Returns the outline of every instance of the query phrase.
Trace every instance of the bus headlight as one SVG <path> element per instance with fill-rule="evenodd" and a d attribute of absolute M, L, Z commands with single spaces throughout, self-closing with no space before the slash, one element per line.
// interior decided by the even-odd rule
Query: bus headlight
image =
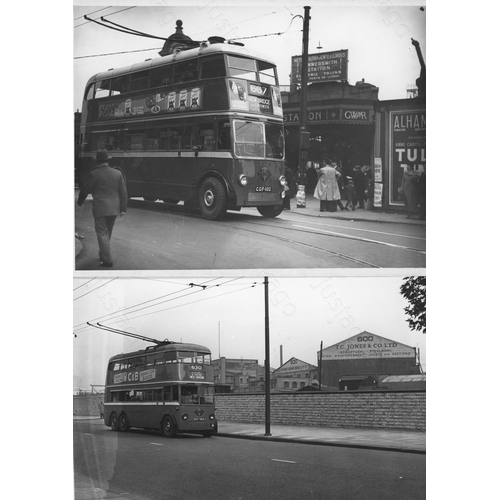
<path fill-rule="evenodd" d="M 286 180 L 285 176 L 281 175 L 283 176 L 280 176 L 279 180 L 281 185 L 284 186 L 285 186 L 286 182 Z"/>
<path fill-rule="evenodd" d="M 241 186 L 246 186 L 248 184 L 248 180 L 246 176 L 247 175 L 241 174 L 243 175 L 240 175 L 238 180 Z"/>
<path fill-rule="evenodd" d="M 215 417 L 212 413 L 209 417 L 210 420 L 214 420 L 215 418 Z"/>
<path fill-rule="evenodd" d="M 188 416 L 189 415 L 186 414 L 182 415 L 182 419 L 185 420 L 189 419 L 188 418 Z"/>

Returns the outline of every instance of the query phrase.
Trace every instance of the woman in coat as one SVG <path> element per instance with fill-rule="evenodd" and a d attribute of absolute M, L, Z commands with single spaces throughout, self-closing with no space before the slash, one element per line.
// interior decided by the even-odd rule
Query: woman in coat
<path fill-rule="evenodd" d="M 340 203 L 341 208 L 344 208 L 340 201 L 341 198 L 340 191 L 337 180 L 341 175 L 337 170 L 337 164 L 327 159 L 324 167 L 318 169 L 318 174 L 319 178 L 313 196 L 320 200 L 320 212 L 323 212 L 327 210 L 331 212 L 335 211 L 337 203 Z"/>
<path fill-rule="evenodd" d="M 402 195 L 405 206 L 405 209 L 407 213 L 407 219 L 416 218 L 418 211 L 418 186 L 419 176 L 417 171 L 415 171 L 412 165 L 406 165 L 404 171 L 400 191 Z"/>

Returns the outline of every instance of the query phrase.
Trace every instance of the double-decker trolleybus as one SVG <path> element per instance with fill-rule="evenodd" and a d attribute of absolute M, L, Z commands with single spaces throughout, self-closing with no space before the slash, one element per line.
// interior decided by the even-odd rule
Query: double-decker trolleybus
<path fill-rule="evenodd" d="M 157 344 L 146 349 L 112 356 L 109 361 L 106 376 L 104 404 L 104 423 L 115 431 L 126 431 L 133 427 L 160 430 L 165 437 L 172 437 L 178 433 L 197 433 L 209 438 L 217 432 L 217 421 L 215 415 L 215 398 L 213 369 L 211 365 L 211 351 L 206 347 L 195 344 L 167 341 L 160 342 L 146 337 L 137 337 Z"/>
<path fill-rule="evenodd" d="M 227 210 L 238 210 L 242 207 L 255 207 L 264 217 L 275 217 L 281 213 L 285 187 L 283 111 L 276 66 L 270 61 L 250 55 L 247 50 L 213 36 L 198 46 L 129 66 L 100 73 L 90 78 L 85 88 L 81 117 L 79 162 L 80 182 L 91 169 L 97 149 L 107 149 L 113 159 L 112 166 L 120 167 L 126 178 L 129 197 L 141 197 L 148 201 L 162 200 L 168 204 L 182 201 L 191 206 L 198 206 L 206 220 L 222 218 Z"/>

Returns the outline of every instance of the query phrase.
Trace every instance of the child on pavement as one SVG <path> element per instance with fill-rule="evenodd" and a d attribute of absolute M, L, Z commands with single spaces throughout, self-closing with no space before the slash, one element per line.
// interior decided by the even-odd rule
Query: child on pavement
<path fill-rule="evenodd" d="M 350 205 L 353 211 L 355 210 L 356 198 L 356 193 L 353 179 L 351 177 L 347 177 L 348 182 L 346 187 L 345 188 L 345 197 L 347 201 L 345 205 L 345 209 L 347 210 Z"/>

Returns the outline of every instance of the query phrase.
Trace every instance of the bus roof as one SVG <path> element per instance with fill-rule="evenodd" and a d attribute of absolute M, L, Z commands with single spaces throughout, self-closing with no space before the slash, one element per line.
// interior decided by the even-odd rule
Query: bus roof
<path fill-rule="evenodd" d="M 110 358 L 110 362 L 115 360 L 144 355 L 149 354 L 154 354 L 159 352 L 178 351 L 192 351 L 202 353 L 211 353 L 210 349 L 204 346 L 196 344 L 176 342 L 172 342 L 167 344 L 161 344 L 149 347 L 145 349 L 131 352 L 118 354 Z"/>
<path fill-rule="evenodd" d="M 166 56 L 147 60 L 127 66 L 116 68 L 112 68 L 106 71 L 98 73 L 91 77 L 87 82 L 87 86 L 91 83 L 107 78 L 119 76 L 125 74 L 132 73 L 161 66 L 168 65 L 174 62 L 187 60 L 196 58 L 201 56 L 220 53 L 224 53 L 261 60 L 275 65 L 273 61 L 250 53 L 247 49 L 243 49 L 239 46 L 230 44 L 217 43 L 201 47 L 182 51 L 175 54 L 170 54 Z"/>

